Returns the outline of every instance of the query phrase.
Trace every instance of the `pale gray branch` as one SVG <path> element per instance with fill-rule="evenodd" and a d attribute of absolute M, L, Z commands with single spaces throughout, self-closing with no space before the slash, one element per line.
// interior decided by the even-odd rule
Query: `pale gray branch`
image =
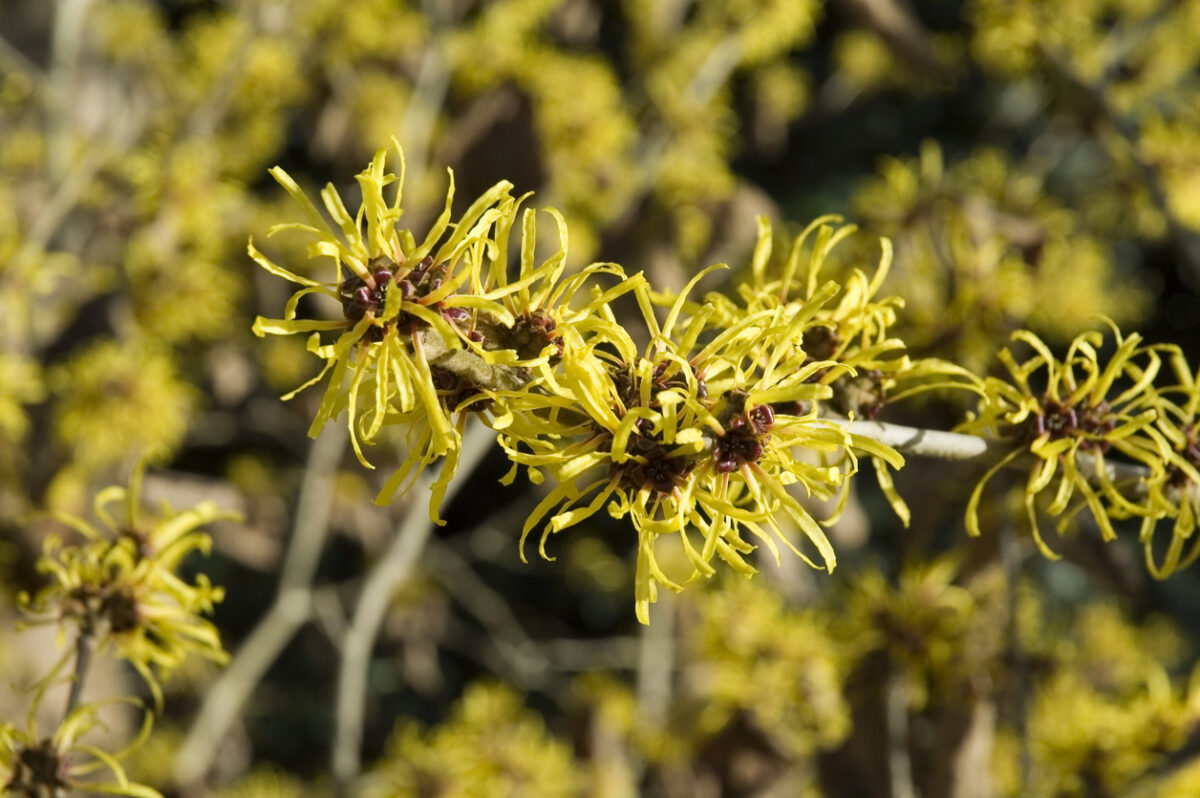
<path fill-rule="evenodd" d="M 995 441 L 967 434 L 925 429 L 875 421 L 839 419 L 840 424 L 851 433 L 872 439 L 890 446 L 903 454 L 953 461 L 977 461 L 983 464 L 990 464 L 1019 446 L 1013 442 Z M 1104 464 L 1107 479 L 1121 490 L 1128 498 L 1135 499 L 1144 495 L 1145 486 L 1143 479 L 1150 474 L 1145 467 L 1137 464 L 1105 459 Z M 1075 455 L 1077 467 L 1091 481 L 1099 481 L 1097 459 L 1087 451 L 1078 451 Z M 1012 468 L 1028 468 L 1035 456 L 1028 454 L 1011 461 Z"/>
<path fill-rule="evenodd" d="M 430 542 L 426 556 L 426 561 L 432 576 L 465 608 L 481 622 L 492 634 L 497 652 L 505 661 L 524 687 L 535 686 L 546 674 L 552 664 L 539 649 L 536 641 L 529 637 L 505 598 L 485 583 L 466 560 L 447 544 L 435 540 Z"/>
<path fill-rule="evenodd" d="M 651 622 L 640 629 L 636 690 L 639 719 L 654 728 L 660 728 L 665 724 L 671 701 L 676 639 L 675 602 L 671 593 L 665 590 L 659 597 L 659 601 L 650 606 Z"/>
<path fill-rule="evenodd" d="M 312 583 L 326 536 L 336 472 L 345 448 L 348 428 L 332 422 L 311 445 L 297 504 L 291 542 L 288 548 L 275 601 L 240 647 L 229 666 L 207 691 L 198 713 L 175 758 L 175 781 L 182 786 L 196 785 L 207 774 L 227 733 L 263 676 L 298 630 L 312 616 Z"/>
<path fill-rule="evenodd" d="M 1011 450 L 1010 446 L 971 435 L 912 427 L 876 421 L 841 419 L 842 424 L 850 433 L 863 436 L 885 444 L 905 454 L 948 460 L 971 460 L 995 458 Z"/>
<path fill-rule="evenodd" d="M 366 579 L 350 625 L 345 632 L 338 684 L 335 729 L 332 757 L 333 776 L 342 789 L 346 789 L 360 771 L 367 674 L 371 654 L 379 629 L 396 589 L 409 578 L 433 529 L 425 501 L 417 500 L 412 502 L 390 546 Z M 460 475 L 469 474 L 485 455 L 494 439 L 494 433 L 481 425 L 473 425 L 463 436 L 459 468 Z M 427 469 L 417 480 L 412 489 L 413 496 L 420 497 L 431 487 L 433 477 Z M 446 501 L 451 500 L 462 481 L 461 476 L 446 494 Z"/>
<path fill-rule="evenodd" d="M 888 762 L 892 798 L 919 798 L 913 779 L 909 739 L 909 722 L 908 689 L 903 673 L 895 672 L 888 677 L 885 700 L 886 726 L 888 738 Z"/>

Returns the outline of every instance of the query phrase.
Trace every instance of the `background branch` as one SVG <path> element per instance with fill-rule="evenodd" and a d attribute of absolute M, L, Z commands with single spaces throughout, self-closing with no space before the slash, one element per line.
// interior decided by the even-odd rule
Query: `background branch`
<path fill-rule="evenodd" d="M 367 578 L 350 624 L 345 633 L 338 683 L 335 728 L 332 757 L 332 770 L 340 792 L 345 793 L 360 770 L 367 676 L 371 653 L 382 622 L 395 591 L 411 574 L 433 529 L 423 497 L 435 479 L 427 468 L 417 479 L 411 490 L 414 499 L 389 548 Z M 446 493 L 446 502 L 452 501 L 465 478 L 484 457 L 494 440 L 494 432 L 479 424 L 472 424 L 462 438 L 458 478 Z"/>
<path fill-rule="evenodd" d="M 240 647 L 230 664 L 206 692 L 198 713 L 175 758 L 175 781 L 184 787 L 195 787 L 207 774 L 230 728 L 267 670 L 313 612 L 313 580 L 326 537 L 335 481 L 335 474 L 343 455 L 348 435 L 345 425 L 331 422 L 311 445 L 297 501 L 292 535 L 274 602 Z"/>

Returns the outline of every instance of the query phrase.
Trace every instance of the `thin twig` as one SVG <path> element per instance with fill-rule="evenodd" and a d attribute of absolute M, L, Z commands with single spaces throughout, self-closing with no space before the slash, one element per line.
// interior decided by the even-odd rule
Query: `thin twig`
<path fill-rule="evenodd" d="M 86 678 L 89 671 L 92 657 L 96 644 L 96 638 L 93 630 L 81 631 L 76 639 L 75 646 L 76 659 L 69 692 L 61 726 L 67 723 L 80 704 Z M 54 798 L 62 798 L 66 794 L 61 787 L 57 787 L 53 791 Z"/>
<path fill-rule="evenodd" d="M 640 628 L 637 640 L 637 653 L 635 677 L 635 713 L 639 727 L 654 730 L 666 729 L 672 699 L 676 635 L 676 609 L 672 594 L 667 593 L 649 607 L 650 616 L 648 624 Z M 629 764 L 635 782 L 641 781 L 647 766 L 645 758 L 638 752 L 631 752 Z"/>
<path fill-rule="evenodd" d="M 21 247 L 11 260 L 15 264 L 24 265 L 45 250 L 54 234 L 78 201 L 103 163 L 94 151 L 75 161 L 68 175 L 71 144 L 70 135 L 75 128 L 71 122 L 72 92 L 76 76 L 80 47 L 88 9 L 94 0 L 61 0 L 57 4 L 51 39 L 50 69 L 44 81 L 47 95 L 46 100 L 50 119 L 47 136 L 49 140 L 48 171 L 50 181 L 58 186 L 22 241 Z"/>
<path fill-rule="evenodd" d="M 886 725 L 888 740 L 888 759 L 892 798 L 919 798 L 913 779 L 909 740 L 908 692 L 902 673 L 894 672 L 888 677 L 885 701 Z"/>
<path fill-rule="evenodd" d="M 22 241 L 21 247 L 13 257 L 12 264 L 24 267 L 45 251 L 64 220 L 74 208 L 96 175 L 105 164 L 105 160 L 94 150 L 85 153 L 65 178 L 58 183 L 57 188 L 36 218 Z"/>
<path fill-rule="evenodd" d="M 175 781 L 185 786 L 196 784 L 205 776 L 230 728 L 267 670 L 298 630 L 312 615 L 312 583 L 327 533 L 335 473 L 345 449 L 347 431 L 344 425 L 330 423 L 311 446 L 297 502 L 293 531 L 275 601 L 244 642 L 228 667 L 208 690 L 195 720 L 176 756 Z"/>
<path fill-rule="evenodd" d="M 950 72 L 948 66 L 939 59 L 933 47 L 932 36 L 905 4 L 896 0 L 841 0 L 840 5 L 858 18 L 884 40 L 893 51 L 902 59 L 916 69 L 926 74 L 945 76 Z"/>
<path fill-rule="evenodd" d="M 729 34 L 715 44 L 683 90 L 683 96 L 696 107 L 704 107 L 729 79 L 740 61 L 742 52 L 741 42 L 736 34 Z M 656 181 L 660 166 L 672 138 L 672 133 L 662 121 L 642 139 L 636 172 L 642 179 L 641 194 L 649 194 Z M 630 207 L 637 207 L 635 201 Z"/>
<path fill-rule="evenodd" d="M 1014 682 L 1014 718 L 1020 749 L 1018 764 L 1018 794 L 1027 794 L 1031 773 L 1032 757 L 1027 733 L 1031 682 L 1027 659 L 1021 645 L 1019 633 L 1019 583 L 1022 570 L 1023 552 L 1012 526 L 1005 525 L 1001 530 L 999 541 L 1001 558 L 1005 575 L 1007 611 L 1007 645 L 1009 656 L 1009 664 Z"/>
<path fill-rule="evenodd" d="M 72 97 L 83 33 L 86 27 L 88 11 L 94 0 L 60 0 L 57 5 L 51 39 L 51 50 L 49 79 L 51 123 L 49 133 L 49 149 L 48 158 L 50 177 L 55 181 L 61 178 L 66 169 L 71 141 L 69 137 L 75 126 L 69 121 L 73 106 Z"/>
<path fill-rule="evenodd" d="M 994 460 L 1011 450 L 1011 446 L 998 442 L 990 441 L 976 436 L 937 430 L 932 430 L 876 421 L 839 419 L 848 432 L 883 443 L 905 454 L 953 461 L 974 460 Z"/>
<path fill-rule="evenodd" d="M 4 37 L 0 35 L 0 63 L 13 70 L 21 72 L 35 84 L 40 83 L 46 79 L 42 69 Z"/>
<path fill-rule="evenodd" d="M 531 374 L 526 369 L 489 363 L 473 351 L 465 348 L 450 349 L 440 335 L 429 327 L 417 333 L 417 343 L 431 365 L 450 372 L 476 385 L 493 390 L 518 390 L 525 387 L 531 380 Z"/>
<path fill-rule="evenodd" d="M 227 118 L 232 102 L 237 95 L 237 81 L 245 75 L 251 45 L 265 34 L 269 34 L 275 26 L 268 22 L 266 15 L 279 19 L 278 14 L 286 15 L 288 11 L 286 0 L 275 8 L 255 8 L 253 4 L 241 3 L 237 13 L 245 22 L 230 50 L 232 54 L 210 84 L 203 100 L 192 108 L 177 135 L 184 139 L 202 139 L 212 136 Z"/>
<path fill-rule="evenodd" d="M 332 757 L 332 771 L 341 792 L 345 793 L 360 771 L 367 677 L 371 654 L 379 629 L 395 591 L 412 573 L 433 528 L 424 502 L 418 499 L 413 501 L 389 548 L 367 578 L 350 624 L 345 633 L 338 684 L 335 729 Z M 473 425 L 463 436 L 458 478 L 447 493 L 445 501 L 450 502 L 463 481 L 490 449 L 494 433 L 481 425 Z M 414 497 L 420 497 L 429 490 L 433 478 L 428 468 L 418 479 L 411 492 Z"/>
<path fill-rule="evenodd" d="M 468 611 L 490 631 L 498 654 L 503 658 L 523 687 L 535 686 L 551 668 L 551 662 L 539 649 L 537 643 L 526 632 L 505 598 L 485 583 L 466 560 L 448 544 L 435 540 L 430 540 L 426 554 L 426 563 L 432 576 Z"/>
<path fill-rule="evenodd" d="M 649 724 L 651 728 L 661 728 L 665 724 L 671 701 L 675 645 L 675 605 L 670 593 L 659 596 L 659 601 L 650 606 L 651 622 L 640 630 L 638 664 L 636 686 L 637 709 L 640 721 Z"/>
<path fill-rule="evenodd" d="M 577 671 L 616 670 L 635 671 L 639 665 L 642 648 L 640 637 L 617 636 L 594 640 L 565 638 L 543 642 L 541 647 L 559 671 Z M 652 618 L 655 611 L 655 604 L 651 608 Z"/>
<path fill-rule="evenodd" d="M 75 643 L 76 659 L 70 689 L 64 714 L 64 720 L 68 719 L 80 704 L 87 674 L 88 674 L 92 657 L 96 644 L 95 635 L 89 631 L 80 631 Z"/>
<path fill-rule="evenodd" d="M 431 0 L 426 0 L 422 5 L 425 17 L 433 23 L 428 44 L 424 50 L 409 102 L 406 107 L 399 128 L 403 138 L 412 185 L 420 187 L 428 167 L 433 132 L 440 113 L 445 103 L 451 80 L 451 71 L 442 51 L 441 27 L 449 13 L 444 4 Z"/>

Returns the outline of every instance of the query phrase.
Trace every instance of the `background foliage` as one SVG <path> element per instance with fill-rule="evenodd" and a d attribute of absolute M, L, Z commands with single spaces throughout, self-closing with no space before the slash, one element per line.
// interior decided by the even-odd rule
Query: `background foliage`
<path fill-rule="evenodd" d="M 833 578 L 765 560 L 753 583 L 731 576 L 659 606 L 645 631 L 629 611 L 635 551 L 627 528 L 595 520 L 555 542 L 556 563 L 519 562 L 515 541 L 537 493 L 497 486 L 507 464 L 497 451 L 480 460 L 407 579 L 381 597 L 379 631 L 364 642 L 355 618 L 399 528 L 424 521 L 423 500 L 370 504 L 404 447 L 376 447 L 377 473 L 360 468 L 334 424 L 315 443 L 305 436 L 320 393 L 278 400 L 315 369 L 300 340 L 251 336 L 255 314 L 277 315 L 288 289 L 249 262 L 245 240 L 294 214 L 266 170 L 278 164 L 310 190 L 330 181 L 353 198 L 353 175 L 395 134 L 408 154 L 407 224 L 421 231 L 440 209 L 449 164 L 465 201 L 503 177 L 564 214 L 573 266 L 610 259 L 671 289 L 718 260 L 746 271 L 760 213 L 800 227 L 817 214 L 838 213 L 896 244 L 887 292 L 904 297 L 903 335 L 914 355 L 944 357 L 987 374 L 1013 329 L 1029 327 L 1058 349 L 1102 314 L 1156 342 L 1175 342 L 1200 363 L 1200 2 L 1189 0 L 713 2 L 286 0 L 7 0 L 0 15 L 0 605 L 11 640 L 17 593 L 45 587 L 35 564 L 59 523 L 24 518 L 45 508 L 87 516 L 96 490 L 125 480 L 145 452 L 152 460 L 143 488 L 148 504 L 212 502 L 245 518 L 211 524 L 213 555 L 183 563 L 226 591 L 212 618 L 245 689 L 239 697 L 217 666 L 188 660 L 165 685 L 164 707 L 150 739 L 124 762 L 130 777 L 170 794 L 301 795 L 354 785 L 369 795 L 1062 795 L 1192 795 L 1198 791 L 1195 570 L 1155 583 L 1125 540 L 1104 545 L 1092 529 L 1054 542 L 1067 562 L 1041 562 L 1012 522 L 979 539 L 966 539 L 961 510 L 972 485 L 960 466 L 913 459 L 895 478 L 914 515 L 906 531 L 867 484 L 831 534 L 842 562 Z M 60 655 L 52 638 L 0 649 L 4 682 L 29 687 Z M 350 652 L 365 656 L 367 713 L 349 720 L 335 678 Z M 92 674 L 89 695 L 150 695 L 138 677 L 117 667 Z M 893 419 L 946 429 L 963 410 L 945 397 Z M 32 696 L 19 690 L 0 698 L 0 721 L 23 718 Z M 276 238 L 270 254 L 296 270 L 307 262 L 300 245 Z M 878 239 L 864 232 L 849 242 L 871 264 Z M 111 721 L 115 737 L 135 735 L 137 715 Z M 57 723 L 58 700 L 42 702 L 43 730 Z M 1003 520 L 1008 504 L 997 484 L 992 512 Z"/>

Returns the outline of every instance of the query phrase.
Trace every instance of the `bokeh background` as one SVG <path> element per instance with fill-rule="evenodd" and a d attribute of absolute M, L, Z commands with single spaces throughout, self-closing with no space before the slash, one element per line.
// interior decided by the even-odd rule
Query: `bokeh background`
<path fill-rule="evenodd" d="M 317 370 L 302 340 L 251 335 L 254 315 L 278 316 L 289 289 L 248 260 L 246 239 L 299 214 L 265 170 L 279 164 L 311 191 L 332 181 L 354 207 L 354 175 L 395 134 L 407 152 L 406 224 L 419 231 L 438 211 L 452 166 L 462 204 L 501 178 L 565 214 L 573 264 L 613 260 L 669 289 L 714 261 L 746 266 L 761 214 L 795 231 L 819 214 L 838 213 L 862 228 L 843 248 L 844 266 L 873 267 L 883 234 L 897 253 L 885 291 L 905 297 L 902 333 L 914 355 L 944 357 L 986 374 L 1013 329 L 1030 328 L 1058 347 L 1103 316 L 1200 356 L 1200 0 L 426 0 L 4 0 L 0 7 L 0 586 L 0 720 L 23 716 L 31 681 L 57 653 L 52 635 L 17 637 L 15 595 L 40 585 L 35 563 L 50 525 L 21 519 L 43 507 L 87 514 L 95 490 L 124 480 L 143 453 L 153 453 L 145 498 L 182 507 L 208 498 L 246 518 L 213 526 L 214 553 L 188 563 L 228 591 L 214 618 L 234 664 L 198 664 L 175 677 L 151 741 L 129 760 L 130 775 L 171 795 L 658 796 L 1188 796 L 1200 794 L 1197 572 L 1151 581 L 1131 540 L 1104 545 L 1086 523 L 1056 542 L 1065 560 L 1049 564 L 1034 555 L 997 484 L 984 538 L 967 540 L 961 511 L 974 477 L 959 466 L 912 460 L 896 480 L 915 517 L 904 530 L 865 475 L 847 515 L 831 532 L 841 563 L 832 577 L 766 558 L 753 582 L 729 576 L 660 602 L 647 629 L 632 617 L 632 530 L 594 521 L 553 541 L 554 562 L 520 562 L 516 541 L 537 490 L 497 484 L 508 465 L 497 450 L 464 475 L 442 527 L 383 596 L 379 629 L 363 642 L 358 610 L 399 529 L 425 518 L 421 495 L 379 508 L 370 502 L 403 450 L 375 447 L 376 472 L 359 467 L 335 424 L 315 442 L 306 436 L 319 394 L 278 399 Z M 881 416 L 948 430 L 965 408 L 944 396 Z M 349 720 L 337 686 L 348 661 L 364 666 L 365 714 Z M 281 237 L 262 244 L 276 261 L 315 277 L 301 243 Z M 90 689 L 136 694 L 138 680 L 114 666 Z M 299 613 L 284 611 L 280 586 L 299 591 Z"/>

